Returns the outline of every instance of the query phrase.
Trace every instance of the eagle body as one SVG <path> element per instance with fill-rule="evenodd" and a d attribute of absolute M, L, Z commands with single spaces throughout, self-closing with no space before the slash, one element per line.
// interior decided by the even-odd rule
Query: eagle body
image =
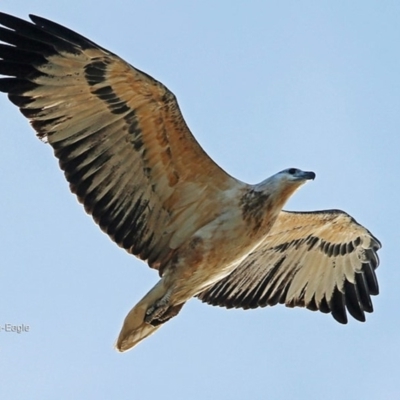
<path fill-rule="evenodd" d="M 161 280 L 131 311 L 125 320 L 123 328 L 117 342 L 117 348 L 123 351 L 128 349 L 155 331 L 160 325 L 176 315 L 188 300 L 204 291 L 231 274 L 260 243 L 264 237 L 271 229 L 285 202 L 296 189 L 308 179 L 315 179 L 315 173 L 291 169 L 295 172 L 290 174 L 285 170 L 275 175 L 258 185 L 248 185 L 241 183 L 222 194 L 219 200 L 221 212 L 211 221 L 197 231 L 176 249 L 169 262 L 161 272 Z"/>
<path fill-rule="evenodd" d="M 222 278 L 230 274 L 251 251 L 255 249 L 272 227 L 282 208 L 284 202 L 273 201 L 274 196 L 278 196 L 278 192 L 273 190 L 273 186 L 265 184 L 263 190 L 258 190 L 257 202 L 250 200 L 256 191 L 249 185 L 240 188 L 235 193 L 231 190 L 219 204 L 222 204 L 221 211 L 215 218 L 190 236 L 174 253 L 168 266 L 161 272 L 166 281 L 170 280 L 174 283 L 182 280 L 182 286 L 173 297 L 179 303 L 189 299 Z M 182 292 L 183 298 L 179 297 Z"/>
<path fill-rule="evenodd" d="M 51 145 L 73 193 L 98 225 L 117 245 L 144 261 L 159 273 L 160 280 L 128 313 L 116 344 L 118 351 L 126 351 L 154 332 L 164 323 L 179 313 L 185 302 L 194 296 L 206 303 L 223 307 L 248 309 L 283 304 L 289 307 L 297 306 L 332 314 L 339 323 L 347 323 L 347 313 L 359 321 L 365 321 L 365 314 L 373 311 L 371 296 L 379 293 L 375 271 L 379 263 L 377 252 L 381 244 L 370 232 L 343 211 L 288 212 L 281 210 L 289 197 L 306 181 L 315 178 L 315 174 L 294 168 L 285 169 L 256 185 L 247 184 L 227 174 L 205 153 L 186 125 L 175 96 L 166 86 L 90 40 L 65 27 L 40 17 L 30 15 L 32 23 L 0 12 L 0 88 L 28 119 L 40 139 Z"/>

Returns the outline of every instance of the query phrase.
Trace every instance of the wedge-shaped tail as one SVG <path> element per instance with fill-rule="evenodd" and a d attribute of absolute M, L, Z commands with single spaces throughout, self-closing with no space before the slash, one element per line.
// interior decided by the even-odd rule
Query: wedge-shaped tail
<path fill-rule="evenodd" d="M 175 305 L 169 302 L 169 292 L 166 287 L 162 278 L 132 309 L 125 318 L 124 323 L 115 346 L 118 351 L 123 352 L 132 348 L 141 341 L 155 332 L 160 326 L 179 313 L 184 304 L 182 303 Z"/>

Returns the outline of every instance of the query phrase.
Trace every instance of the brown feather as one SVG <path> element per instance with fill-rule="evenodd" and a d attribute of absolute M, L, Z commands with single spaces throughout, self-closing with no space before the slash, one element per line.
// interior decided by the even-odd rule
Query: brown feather
<path fill-rule="evenodd" d="M 230 308 L 233 303 L 236 308 L 248 308 L 249 303 L 261 306 L 276 304 L 278 300 L 291 307 L 298 306 L 316 309 L 326 312 L 326 304 L 338 322 L 347 323 L 345 307 L 355 319 L 365 321 L 364 313 L 373 311 L 370 296 L 378 293 L 374 271 L 378 264 L 376 252 L 380 247 L 379 241 L 367 230 L 346 213 L 336 210 L 329 211 L 304 213 L 282 212 L 270 232 L 261 243 L 231 274 L 198 295 L 201 300 L 209 304 L 223 306 Z M 351 247 L 347 246 L 347 252 L 343 254 L 329 250 L 347 243 L 352 243 Z M 242 294 L 251 292 L 251 298 Z M 280 257 L 277 263 L 277 253 Z M 283 292 L 285 297 L 279 297 Z"/>

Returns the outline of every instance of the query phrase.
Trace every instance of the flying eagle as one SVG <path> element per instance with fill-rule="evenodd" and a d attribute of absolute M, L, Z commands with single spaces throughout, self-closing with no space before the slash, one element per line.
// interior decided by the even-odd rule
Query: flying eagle
<path fill-rule="evenodd" d="M 160 274 L 161 279 L 128 314 L 116 343 L 118 351 L 126 351 L 154 332 L 164 323 L 178 314 L 185 302 L 194 296 L 208 304 L 231 308 L 249 309 L 274 305 L 278 303 L 291 307 L 297 306 L 329 313 L 340 323 L 347 324 L 347 310 L 356 320 L 365 321 L 365 313 L 374 311 L 370 296 L 379 294 L 375 271 L 379 262 L 376 252 L 382 245 L 371 233 L 343 211 L 290 212 L 281 210 L 289 197 L 306 181 L 315 178 L 315 174 L 294 168 L 284 170 L 255 185 L 246 184 L 232 177 L 220 168 L 204 151 L 192 135 L 184 120 L 175 97 L 164 85 L 93 42 L 71 30 L 43 18 L 31 15 L 31 23 L 0 12 L 0 73 L 6 76 L 0 79 L 0 88 L 30 121 L 39 138 L 51 145 L 73 193 L 104 232 L 123 249 L 145 261 Z"/>

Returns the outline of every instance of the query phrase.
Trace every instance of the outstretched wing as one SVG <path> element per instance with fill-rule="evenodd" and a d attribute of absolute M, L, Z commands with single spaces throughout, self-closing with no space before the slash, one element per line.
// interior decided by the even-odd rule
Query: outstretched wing
<path fill-rule="evenodd" d="M 0 73 L 9 77 L 0 79 L 0 91 L 8 93 L 9 98 L 30 121 L 40 138 L 52 146 L 73 192 L 99 225 L 116 243 L 135 255 L 148 260 L 150 266 L 157 268 L 168 260 L 173 250 L 194 232 L 220 212 L 222 191 L 239 184 L 211 160 L 192 136 L 181 114 L 175 97 L 164 85 L 126 63 L 120 58 L 73 31 L 40 17 L 31 16 L 33 24 L 0 12 L 0 41 L 7 44 L 0 44 Z"/>
<path fill-rule="evenodd" d="M 365 312 L 372 312 L 373 308 L 370 295 L 377 295 L 379 291 L 375 273 L 379 260 L 376 252 L 381 247 L 380 243 L 370 232 L 360 225 L 350 215 L 338 210 L 311 212 L 290 212 L 282 211 L 275 225 L 256 250 L 243 261 L 233 273 L 198 295 L 202 301 L 212 305 L 248 309 L 281 303 L 289 307 L 298 306 L 327 313 L 331 312 L 334 318 L 341 323 L 347 323 L 346 308 L 356 320 L 365 321 Z"/>

